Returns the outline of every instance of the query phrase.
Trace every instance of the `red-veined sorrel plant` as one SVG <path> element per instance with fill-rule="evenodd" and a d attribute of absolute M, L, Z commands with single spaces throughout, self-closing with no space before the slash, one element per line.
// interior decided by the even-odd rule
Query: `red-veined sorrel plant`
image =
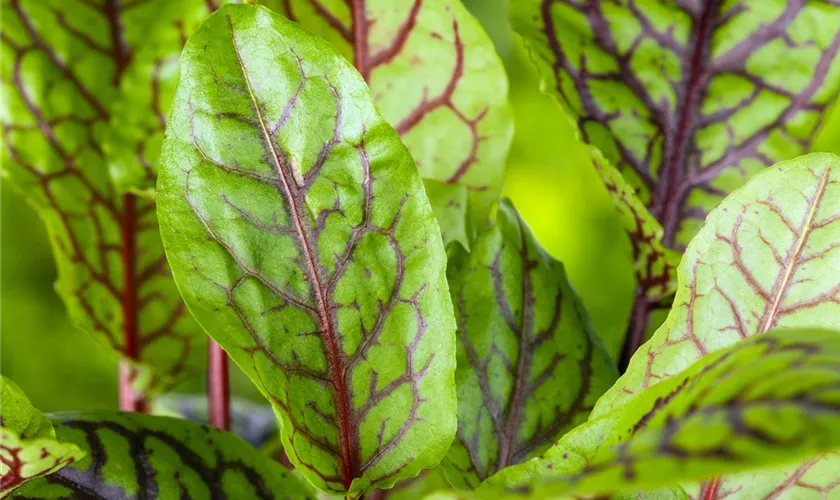
<path fill-rule="evenodd" d="M 781 2 L 512 1 L 511 14 L 547 83 L 577 122 L 633 239 L 639 285 L 622 376 L 594 329 L 561 264 L 542 249 L 511 201 L 499 198 L 512 128 L 505 71 L 486 33 L 457 0 L 288 0 L 260 6 L 153 0 L 2 0 L 4 170 L 46 222 L 59 268 L 59 290 L 75 322 L 123 356 L 122 413 L 102 412 L 42 415 L 11 380 L 1 379 L 0 495 L 24 498 L 315 498 L 319 491 L 348 497 L 457 498 L 616 496 L 687 498 L 831 496 L 840 479 L 840 334 L 834 331 L 840 311 L 840 159 L 827 153 L 802 156 L 840 82 L 836 58 L 840 8 L 823 1 Z M 170 417 L 144 415 L 153 399 L 202 367 L 203 328 L 258 387 L 279 421 L 278 437 L 261 451 L 264 410 L 243 406 L 237 429 L 250 443 L 224 431 L 230 421 L 224 351 L 211 347 L 209 416 L 221 430 Z M 653 308 L 673 302 L 669 316 L 633 360 Z"/>

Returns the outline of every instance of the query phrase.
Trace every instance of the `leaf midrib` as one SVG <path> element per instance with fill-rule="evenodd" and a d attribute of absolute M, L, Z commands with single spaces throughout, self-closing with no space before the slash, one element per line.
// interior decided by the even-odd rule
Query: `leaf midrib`
<path fill-rule="evenodd" d="M 232 18 L 228 15 L 228 22 L 232 45 L 250 97 L 253 103 L 265 141 L 268 146 L 288 199 L 300 245 L 305 254 L 314 293 L 318 302 L 318 314 L 325 337 L 325 344 L 327 348 L 332 382 L 335 392 L 339 428 L 343 482 L 344 486 L 349 489 L 355 474 L 355 464 L 350 442 L 357 440 L 350 418 L 350 409 L 341 361 L 334 333 L 334 326 L 331 322 L 326 298 L 314 258 L 314 252 L 302 222 L 297 200 L 293 194 L 286 175 L 270 134 L 269 129 L 253 88 L 237 42 Z"/>

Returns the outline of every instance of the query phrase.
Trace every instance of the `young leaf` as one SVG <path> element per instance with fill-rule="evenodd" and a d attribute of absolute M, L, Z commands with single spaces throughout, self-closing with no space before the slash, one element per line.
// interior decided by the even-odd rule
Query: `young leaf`
<path fill-rule="evenodd" d="M 446 258 L 437 225 L 412 160 L 393 129 L 380 117 L 359 74 L 328 44 L 264 8 L 229 5 L 207 20 L 189 41 L 182 56 L 181 77 L 165 142 L 163 170 L 158 185 L 162 232 L 173 271 L 191 312 L 268 397 L 281 421 L 283 441 L 291 461 L 317 488 L 353 495 L 384 487 L 440 462 L 455 433 L 454 318 L 445 277 Z"/>
<path fill-rule="evenodd" d="M 840 331 L 792 329 L 775 331 L 740 342 L 728 348 L 708 355 L 678 375 L 648 388 L 627 404 L 573 430 L 542 457 L 504 470 L 489 481 L 490 485 L 528 493 L 537 498 L 661 487 L 687 480 L 700 479 L 723 473 L 794 461 L 818 452 L 840 447 L 840 370 Z"/>
<path fill-rule="evenodd" d="M 166 264 L 152 201 L 119 192 L 123 182 L 108 175 L 124 163 L 107 157 L 101 146 L 110 126 L 122 126 L 118 105 L 121 89 L 160 102 L 165 93 L 157 76 L 150 75 L 144 80 L 126 77 L 137 53 L 157 46 L 154 32 L 171 33 L 174 4 L 192 13 L 204 1 L 172 2 L 165 0 L 120 3 L 110 0 L 98 3 L 76 0 L 3 0 L 2 71 L 4 148 L 3 166 L 6 175 L 17 185 L 46 223 L 58 268 L 57 289 L 64 300 L 74 323 L 117 352 L 123 353 L 132 368 L 136 392 L 144 393 L 178 381 L 202 364 L 205 336 L 185 311 Z M 149 113 L 158 128 L 159 107 L 139 106 L 130 113 L 143 121 Z M 177 56 L 178 47 L 158 54 L 165 61 Z M 157 13 L 168 13 L 157 32 Z M 153 162 L 149 147 L 138 153 Z M 134 82 L 130 88 L 121 88 L 128 79 Z"/>
<path fill-rule="evenodd" d="M 665 323 L 631 361 L 627 371 L 599 402 L 592 415 L 601 415 L 631 400 L 642 388 L 677 374 L 693 361 L 708 353 L 775 327 L 834 327 L 840 310 L 840 209 L 840 159 L 831 154 L 811 154 L 780 164 L 761 173 L 745 186 L 732 194 L 710 214 L 704 227 L 688 247 L 679 269 L 680 281 L 674 307 Z"/>
<path fill-rule="evenodd" d="M 309 486 L 279 464 L 265 457 L 235 435 L 207 426 L 172 418 L 128 413 L 94 412 L 90 413 L 67 413 L 54 416 L 58 437 L 76 444 L 88 454 L 85 458 L 49 476 L 31 482 L 18 491 L 16 499 L 117 498 L 179 498 L 202 499 L 218 498 L 265 499 L 315 499 L 315 495 Z"/>
<path fill-rule="evenodd" d="M 497 471 L 539 455 L 567 431 L 585 420 L 598 397 L 614 382 L 617 376 L 614 366 L 600 344 L 573 289 L 568 282 L 563 266 L 541 248 L 510 202 L 505 199 L 500 203 L 496 224 L 475 238 L 471 253 L 454 251 L 449 259 L 449 282 L 458 321 L 458 368 L 456 372 L 459 422 L 457 437 L 444 462 L 448 479 L 457 487 L 474 488 Z"/>
<path fill-rule="evenodd" d="M 76 445 L 57 439 L 51 423 L 45 416 L 32 406 L 29 400 L 17 385 L 5 377 L 0 376 L 0 498 L 4 498 L 17 488 L 29 480 L 52 473 L 80 459 L 85 454 Z"/>
<path fill-rule="evenodd" d="M 378 108 L 403 139 L 424 178 L 465 185 L 472 191 L 475 207 L 483 216 L 501 192 L 504 166 L 513 133 L 512 113 L 507 102 L 508 84 L 504 68 L 491 41 L 479 23 L 458 0 L 285 0 L 286 12 L 289 17 L 330 42 L 355 65 L 370 87 Z"/>

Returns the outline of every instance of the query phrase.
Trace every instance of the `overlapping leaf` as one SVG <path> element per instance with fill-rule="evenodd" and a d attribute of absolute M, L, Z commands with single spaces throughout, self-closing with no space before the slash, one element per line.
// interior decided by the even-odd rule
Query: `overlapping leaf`
<path fill-rule="evenodd" d="M 163 238 L 177 282 L 193 314 L 260 388 L 274 406 L 282 423 L 282 438 L 290 459 L 319 489 L 354 494 L 391 485 L 439 462 L 455 434 L 454 318 L 445 277 L 446 258 L 437 225 L 417 171 L 399 137 L 377 112 L 360 76 L 331 46 L 264 8 L 229 5 L 210 18 L 189 40 L 182 57 L 181 78 L 164 147 L 164 165 L 158 186 Z"/>
<path fill-rule="evenodd" d="M 152 166 L 156 160 L 168 93 L 182 38 L 209 9 L 204 1 L 170 2 L 166 0 L 151 0 L 135 2 L 60 0 L 3 0 L 2 68 L 4 151 L 3 163 L 6 174 L 26 196 L 47 225 L 59 272 L 57 287 L 75 324 L 93 333 L 98 340 L 144 366 L 152 366 L 158 371 L 136 370 L 135 390 L 143 392 L 177 381 L 201 363 L 204 335 L 186 312 L 166 266 L 152 201 L 121 192 L 132 183 L 137 169 L 142 179 L 154 179 Z M 112 144 L 119 131 L 148 142 Z M 154 71 L 145 71 L 154 60 Z"/>
<path fill-rule="evenodd" d="M 469 242 L 473 224 L 469 212 L 469 193 L 465 185 L 451 184 L 427 178 L 424 182 L 425 190 L 434 212 L 440 228 L 443 241 L 445 246 L 452 242 L 457 242 L 466 249 L 470 248 Z"/>
<path fill-rule="evenodd" d="M 822 451 L 840 447 L 840 371 L 840 331 L 791 329 L 775 331 L 749 339 L 707 356 L 676 376 L 649 388 L 627 404 L 572 431 L 542 457 L 504 470 L 490 480 L 490 484 L 542 498 L 565 494 L 599 493 L 636 488 L 652 488 L 670 485 L 681 480 L 700 479 L 723 473 L 788 462 Z"/>
<path fill-rule="evenodd" d="M 598 397 L 616 380 L 615 369 L 593 331 L 576 294 L 569 284 L 563 266 L 543 251 L 510 202 L 502 200 L 494 227 L 479 234 L 470 253 L 456 251 L 449 258 L 449 280 L 458 322 L 458 368 L 456 374 L 459 422 L 457 437 L 445 461 L 448 479 L 459 487 L 472 489 L 497 471 L 539 455 L 571 428 L 585 420 Z"/>
<path fill-rule="evenodd" d="M 115 498 L 266 499 L 304 500 L 316 498 L 313 490 L 299 478 L 276 462 L 269 460 L 235 435 L 206 426 L 172 418 L 126 413 L 94 412 L 60 414 L 53 417 L 59 439 L 72 442 L 88 454 L 85 458 L 51 475 L 31 482 L 18 490 L 14 498 L 25 499 Z"/>
<path fill-rule="evenodd" d="M 56 438 L 56 434 L 49 420 L 33 406 L 18 386 L 5 377 L 0 376 L 0 498 L 4 498 L 17 488 L 28 481 L 51 473 L 80 459 L 85 454 L 76 445 Z"/>
<path fill-rule="evenodd" d="M 473 193 L 474 207 L 483 216 L 501 192 L 504 165 L 512 137 L 512 115 L 507 102 L 507 81 L 504 69 L 491 40 L 459 0 L 286 0 L 287 16 L 329 41 L 354 64 L 371 88 L 377 106 L 402 137 L 424 178 L 466 185 Z"/>
<path fill-rule="evenodd" d="M 679 269 L 680 281 L 674 307 L 665 323 L 631 361 L 628 371 L 598 404 L 593 415 L 602 415 L 632 399 L 643 388 L 677 374 L 690 363 L 708 353 L 775 327 L 836 327 L 836 319 L 840 313 L 840 173 L 840 159 L 830 154 L 810 154 L 768 169 L 724 201 L 707 219 L 706 225 L 688 247 Z M 774 477 L 767 475 L 764 480 L 780 484 L 789 474 Z M 830 484 L 837 479 L 836 475 L 822 478 Z M 724 484 L 720 494 L 730 488 Z"/>
<path fill-rule="evenodd" d="M 579 0 L 529 0 L 512 3 L 513 23 L 530 48 L 541 73 L 544 86 L 575 116 L 585 139 L 602 150 L 624 176 L 663 227 L 662 241 L 666 247 L 681 248 L 695 235 L 707 213 L 726 195 L 762 168 L 805 152 L 840 84 L 840 64 L 836 61 L 840 40 L 840 6 L 823 0 L 709 1 L 646 2 L 635 0 L 590 3 Z M 635 245 L 648 245 L 628 226 Z"/>

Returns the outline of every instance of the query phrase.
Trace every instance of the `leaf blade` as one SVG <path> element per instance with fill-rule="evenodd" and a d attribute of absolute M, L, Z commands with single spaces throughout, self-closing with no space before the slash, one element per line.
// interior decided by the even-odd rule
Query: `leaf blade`
<path fill-rule="evenodd" d="M 256 383 L 282 420 L 282 438 L 292 462 L 320 489 L 354 494 L 389 485 L 437 463 L 454 435 L 454 322 L 445 279 L 445 256 L 436 223 L 411 159 L 393 130 L 378 115 L 360 77 L 330 47 L 266 9 L 229 5 L 207 20 L 189 42 L 182 57 L 182 76 L 166 141 L 164 168 L 158 186 L 163 235 L 176 280 L 194 316 Z M 407 441 L 423 444 L 412 450 Z M 380 357 L 375 366 L 368 356 Z"/>
<path fill-rule="evenodd" d="M 537 456 L 567 431 L 585 420 L 598 397 L 613 383 L 617 375 L 612 362 L 604 351 L 560 263 L 552 258 L 542 249 L 509 200 L 505 199 L 500 204 L 495 225 L 479 234 L 468 256 L 463 252 L 450 256 L 449 280 L 458 319 L 458 368 L 456 373 L 459 401 L 459 431 L 445 462 L 447 477 L 459 488 L 474 488 L 498 471 Z"/>

